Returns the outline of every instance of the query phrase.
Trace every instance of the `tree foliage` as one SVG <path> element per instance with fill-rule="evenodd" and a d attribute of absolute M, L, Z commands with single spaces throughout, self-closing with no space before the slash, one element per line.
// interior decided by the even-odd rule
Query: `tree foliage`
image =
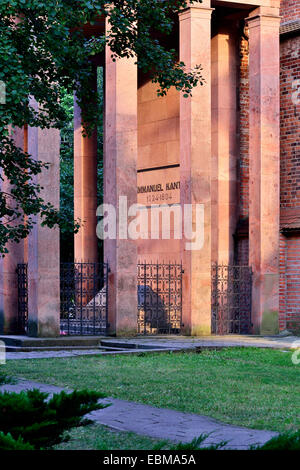
<path fill-rule="evenodd" d="M 8 240 L 18 241 L 26 237 L 35 222 L 34 216 L 40 214 L 43 224 L 51 227 L 59 225 L 62 230 L 75 230 L 79 227 L 41 197 L 41 187 L 34 182 L 33 176 L 47 169 L 47 164 L 35 160 L 16 145 L 11 136 L 11 129 L 25 125 L 42 128 L 63 128 L 68 117 L 62 99 L 64 92 L 70 93 L 76 91 L 85 124 L 85 131 L 89 136 L 95 124 L 97 113 L 97 94 L 90 85 L 92 69 L 89 57 L 102 52 L 107 42 L 110 46 L 113 57 L 137 57 L 138 67 L 145 72 L 151 73 L 154 81 L 158 84 L 158 94 L 163 95 L 172 85 L 189 97 L 194 86 L 202 80 L 200 67 L 187 71 L 182 63 L 177 61 L 175 50 L 167 48 L 159 38 L 172 33 L 174 13 L 187 6 L 187 2 L 182 0 L 134 0 L 106 2 L 102 0 L 2 0 L 0 7 L 0 81 L 6 85 L 6 102 L 0 105 L 0 155 L 1 179 L 10 182 L 10 192 L 0 192 L 0 253 L 5 253 Z M 96 23 L 101 16 L 109 16 L 110 30 L 108 34 L 87 39 L 84 34 L 84 25 Z M 28 97 L 33 97 L 40 105 L 38 111 Z"/>
<path fill-rule="evenodd" d="M 0 393 L 0 448 L 11 449 L 14 445 L 17 447 L 29 444 L 35 449 L 49 448 L 68 439 L 67 431 L 76 426 L 84 426 L 92 422 L 83 416 L 89 413 L 109 406 L 99 402 L 99 399 L 105 397 L 102 393 L 84 390 L 67 393 L 63 391 L 54 395 L 49 400 L 49 394 L 42 392 L 36 389 L 19 392 L 4 392 Z"/>

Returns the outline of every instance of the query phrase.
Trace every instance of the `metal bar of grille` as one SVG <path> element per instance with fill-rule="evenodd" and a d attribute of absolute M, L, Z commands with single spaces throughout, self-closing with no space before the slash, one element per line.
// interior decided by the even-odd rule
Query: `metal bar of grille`
<path fill-rule="evenodd" d="M 108 263 L 61 263 L 61 303 L 60 322 L 62 335 L 103 335 L 107 334 L 108 322 Z"/>
<path fill-rule="evenodd" d="M 147 266 L 145 262 L 144 267 L 144 333 L 146 336 L 146 326 L 147 308 Z"/>
<path fill-rule="evenodd" d="M 138 327 L 138 333 L 149 334 L 176 334 L 180 333 L 182 322 L 182 264 L 170 263 L 147 263 L 138 263 L 137 269 L 138 273 L 138 313 L 137 317 Z"/>
<path fill-rule="evenodd" d="M 17 274 L 18 294 L 18 314 L 17 329 L 17 333 L 22 334 L 26 334 L 28 325 L 28 267 L 27 263 L 21 263 L 17 265 L 17 271 L 16 269 Z"/>
<path fill-rule="evenodd" d="M 250 334 L 252 329 L 251 316 L 252 290 L 252 272 L 250 266 L 223 265 L 215 264 L 212 267 L 212 333 L 220 335 L 229 334 Z"/>
<path fill-rule="evenodd" d="M 60 310 L 60 323 L 62 335 L 103 335 L 107 333 L 108 323 L 108 263 L 61 263 L 60 272 L 61 305 Z M 28 322 L 28 271 L 26 263 L 17 264 L 18 298 L 18 333 L 26 334 Z"/>

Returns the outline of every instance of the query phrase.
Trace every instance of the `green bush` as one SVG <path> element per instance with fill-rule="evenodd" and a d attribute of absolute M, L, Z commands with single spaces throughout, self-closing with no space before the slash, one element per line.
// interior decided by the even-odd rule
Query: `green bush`
<path fill-rule="evenodd" d="M 41 392 L 37 389 L 15 393 L 8 392 L 0 393 L 0 425 L 1 431 L 5 434 L 11 434 L 12 438 L 18 441 L 21 436 L 23 441 L 30 444 L 36 449 L 49 448 L 56 444 L 68 440 L 68 436 L 65 432 L 73 427 L 86 425 L 91 422 L 83 417 L 88 413 L 106 406 L 98 403 L 98 399 L 105 397 L 101 393 L 84 390 L 67 393 L 63 392 L 56 394 L 49 400 L 49 394 Z"/>
<path fill-rule="evenodd" d="M 171 447 L 170 446 L 170 450 L 182 450 L 180 451 L 187 450 L 218 450 L 223 448 L 227 443 L 227 441 L 221 441 L 220 443 L 208 445 L 203 447 L 201 447 L 201 445 L 206 439 L 209 435 L 210 434 L 201 434 L 198 438 L 194 438 L 191 442 L 187 443 L 179 443 Z"/>
<path fill-rule="evenodd" d="M 0 385 L 11 383 L 15 382 L 14 381 L 13 379 L 6 374 L 4 372 L 0 371 Z"/>
<path fill-rule="evenodd" d="M 12 437 L 11 434 L 5 434 L 2 432 L 0 432 L 0 450 L 12 450 L 10 451 L 19 450 L 34 450 L 33 446 L 29 444 L 24 442 L 22 438 L 20 436 L 17 440 Z"/>
<path fill-rule="evenodd" d="M 260 445 L 250 446 L 250 450 L 300 450 L 300 429 L 296 432 L 290 432 L 282 433 L 274 437 L 261 446 Z M 224 448 L 228 441 L 223 441 L 215 445 L 205 447 L 201 447 L 201 445 L 210 434 L 202 434 L 197 438 L 193 439 L 191 442 L 185 443 L 180 443 L 167 448 L 170 450 L 216 450 Z M 163 441 L 154 447 L 155 450 L 165 449 L 166 442 Z"/>
<path fill-rule="evenodd" d="M 255 446 L 251 447 L 251 450 L 300 450 L 300 429 L 296 432 L 289 432 L 283 433 L 275 437 L 268 441 L 262 446 Z"/>
<path fill-rule="evenodd" d="M 168 441 L 160 441 L 154 446 L 153 450 L 181 450 L 179 451 L 188 450 L 218 450 L 223 448 L 227 443 L 227 441 L 222 441 L 216 444 L 213 444 L 202 447 L 201 444 L 208 438 L 211 433 L 207 434 L 202 434 L 197 438 L 195 438 L 191 441 L 186 443 L 180 442 L 171 446 L 169 445 Z"/>

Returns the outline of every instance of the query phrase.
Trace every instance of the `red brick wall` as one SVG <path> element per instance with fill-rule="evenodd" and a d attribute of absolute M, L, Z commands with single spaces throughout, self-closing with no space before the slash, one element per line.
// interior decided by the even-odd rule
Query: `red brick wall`
<path fill-rule="evenodd" d="M 249 262 L 249 239 L 245 237 L 241 238 L 239 238 L 237 244 L 236 263 L 237 265 L 248 266 Z"/>
<path fill-rule="evenodd" d="M 240 59 L 239 70 L 239 101 L 238 105 L 239 113 L 239 137 L 240 149 L 238 165 L 238 215 L 240 220 L 248 219 L 249 215 L 249 83 L 248 74 L 249 54 L 248 41 L 247 39 L 248 31 L 246 27 L 241 35 L 239 45 L 239 55 Z M 244 235 L 237 235 L 237 241 L 235 249 L 235 262 L 240 265 L 248 265 L 249 259 L 249 239 Z"/>
<path fill-rule="evenodd" d="M 281 207 L 300 207 L 300 51 L 300 36 L 289 38 L 281 42 L 280 53 L 280 131 L 281 135 L 280 144 L 280 148 L 281 202 Z"/>
<path fill-rule="evenodd" d="M 286 330 L 286 237 L 282 234 L 280 234 L 280 247 L 279 268 L 279 272 L 280 276 L 279 283 L 279 330 Z"/>
<path fill-rule="evenodd" d="M 248 69 L 249 55 L 247 38 L 241 37 L 240 42 L 240 55 L 239 84 L 239 127 L 240 147 L 239 170 L 239 216 L 243 219 L 248 217 L 249 213 L 249 90 Z"/>
<path fill-rule="evenodd" d="M 279 323 L 279 328 L 291 330 L 296 332 L 300 332 L 300 233 L 292 235 L 286 236 L 281 235 L 280 242 L 280 300 Z"/>
<path fill-rule="evenodd" d="M 282 0 L 281 3 L 280 14 L 282 18 L 281 22 L 284 23 L 288 21 L 297 20 L 300 18 L 300 4 L 299 0 Z"/>
<path fill-rule="evenodd" d="M 300 35 L 297 33 L 289 37 L 281 35 L 280 54 L 280 182 L 281 187 L 280 196 L 280 204 L 282 211 L 299 208 L 299 223 L 293 224 L 299 227 L 299 231 L 290 232 L 288 236 L 280 235 L 280 295 L 279 328 L 300 332 L 300 52 Z M 282 0 L 280 13 L 282 17 L 281 24 L 292 22 L 300 19 L 300 0 Z"/>

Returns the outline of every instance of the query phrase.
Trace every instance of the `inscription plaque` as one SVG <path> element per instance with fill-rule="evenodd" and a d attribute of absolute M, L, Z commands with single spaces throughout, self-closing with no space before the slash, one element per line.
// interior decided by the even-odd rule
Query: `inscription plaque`
<path fill-rule="evenodd" d="M 137 174 L 137 199 L 138 203 L 148 206 L 152 205 L 171 204 L 176 204 L 180 203 L 180 170 L 179 165 L 167 167 L 142 170 L 139 170 Z"/>

